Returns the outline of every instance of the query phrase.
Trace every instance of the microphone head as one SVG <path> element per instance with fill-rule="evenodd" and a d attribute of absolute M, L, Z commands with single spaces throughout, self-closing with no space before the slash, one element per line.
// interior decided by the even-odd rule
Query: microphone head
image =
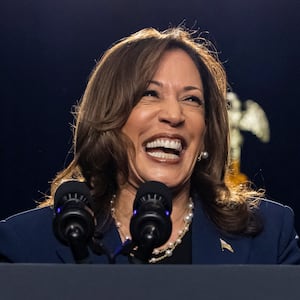
<path fill-rule="evenodd" d="M 70 201 L 79 201 L 89 206 L 91 201 L 91 197 L 90 190 L 86 183 L 75 180 L 70 180 L 63 182 L 57 189 L 54 195 L 54 206 L 55 210 Z"/>
<path fill-rule="evenodd" d="M 170 189 L 164 184 L 160 182 L 156 181 L 148 181 L 142 184 L 141 184 L 137 192 L 133 205 L 133 209 L 134 211 L 140 208 L 140 207 L 148 202 L 156 202 L 161 204 L 159 205 L 163 205 L 164 209 L 168 211 L 169 211 L 170 215 L 172 211 L 172 194 Z"/>

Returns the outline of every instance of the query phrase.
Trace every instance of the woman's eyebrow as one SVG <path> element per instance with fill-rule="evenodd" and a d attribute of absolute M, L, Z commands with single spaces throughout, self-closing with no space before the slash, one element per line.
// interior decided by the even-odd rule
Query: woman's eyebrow
<path fill-rule="evenodd" d="M 200 90 L 198 91 L 203 92 L 203 89 L 199 87 L 195 86 L 185 86 L 183 89 L 186 91 L 195 90 Z M 149 84 L 154 84 L 160 87 L 163 87 L 163 83 L 160 82 L 155 80 L 151 80 L 150 79 Z"/>
<path fill-rule="evenodd" d="M 150 80 L 149 84 L 154 84 L 160 87 L 164 86 L 163 85 L 161 82 L 154 80 Z"/>
<path fill-rule="evenodd" d="M 203 89 L 199 87 L 195 86 L 188 86 L 184 87 L 185 92 L 186 91 L 195 90 L 200 90 L 198 91 L 203 92 Z"/>

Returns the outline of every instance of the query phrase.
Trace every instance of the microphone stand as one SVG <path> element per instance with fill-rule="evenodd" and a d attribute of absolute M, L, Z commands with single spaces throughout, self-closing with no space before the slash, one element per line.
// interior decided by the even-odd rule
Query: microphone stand
<path fill-rule="evenodd" d="M 95 254 L 100 256 L 104 254 L 107 257 L 109 264 L 113 264 L 117 263 L 115 261 L 116 256 L 109 251 L 102 241 L 102 234 L 98 235 L 95 235 L 92 239 L 89 246 L 90 246 L 91 249 Z"/>
<path fill-rule="evenodd" d="M 130 264 L 148 264 L 154 249 L 158 245 L 159 237 L 159 230 L 155 224 L 148 223 L 142 230 L 141 234 L 139 239 L 134 241 L 129 239 L 124 242 L 121 247 L 116 250 L 113 256 L 114 263 L 117 256 L 119 255 L 123 255 L 127 256 Z"/>
<path fill-rule="evenodd" d="M 132 254 L 129 257 L 129 262 L 133 264 L 145 264 L 149 263 L 149 260 L 155 247 L 157 244 L 158 238 L 157 229 L 155 225 L 151 224 L 147 224 L 146 229 L 145 227 L 141 236 L 141 239 L 133 250 Z"/>
<path fill-rule="evenodd" d="M 90 264 L 91 262 L 89 257 L 89 253 L 85 237 L 85 235 L 80 227 L 72 224 L 69 227 L 66 231 L 66 237 L 69 243 L 73 256 L 74 259 L 77 264 Z"/>

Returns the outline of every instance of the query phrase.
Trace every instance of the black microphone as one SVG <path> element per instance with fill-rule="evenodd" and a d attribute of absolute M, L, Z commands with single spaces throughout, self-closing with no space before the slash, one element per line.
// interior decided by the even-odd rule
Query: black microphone
<path fill-rule="evenodd" d="M 133 252 L 130 258 L 132 263 L 148 263 L 154 248 L 159 247 L 167 242 L 171 234 L 172 230 L 171 214 L 172 210 L 172 195 L 170 190 L 164 183 L 153 181 L 149 181 L 142 184 L 139 188 L 136 195 L 133 206 L 133 214 L 130 223 L 130 230 L 133 246 Z"/>
<path fill-rule="evenodd" d="M 56 237 L 61 243 L 70 247 L 75 261 L 77 263 L 87 263 L 89 258 L 88 244 L 94 233 L 96 223 L 96 219 L 90 207 L 91 197 L 90 190 L 86 183 L 75 180 L 68 180 L 70 181 L 63 182 L 57 189 L 54 195 L 54 209 L 53 230 Z"/>

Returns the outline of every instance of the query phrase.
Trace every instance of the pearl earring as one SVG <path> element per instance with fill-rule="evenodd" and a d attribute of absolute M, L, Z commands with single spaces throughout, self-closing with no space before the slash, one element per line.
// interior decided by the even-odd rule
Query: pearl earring
<path fill-rule="evenodd" d="M 197 159 L 198 163 L 199 162 L 203 159 L 207 159 L 209 155 L 207 151 L 202 151 L 199 155 Z"/>

